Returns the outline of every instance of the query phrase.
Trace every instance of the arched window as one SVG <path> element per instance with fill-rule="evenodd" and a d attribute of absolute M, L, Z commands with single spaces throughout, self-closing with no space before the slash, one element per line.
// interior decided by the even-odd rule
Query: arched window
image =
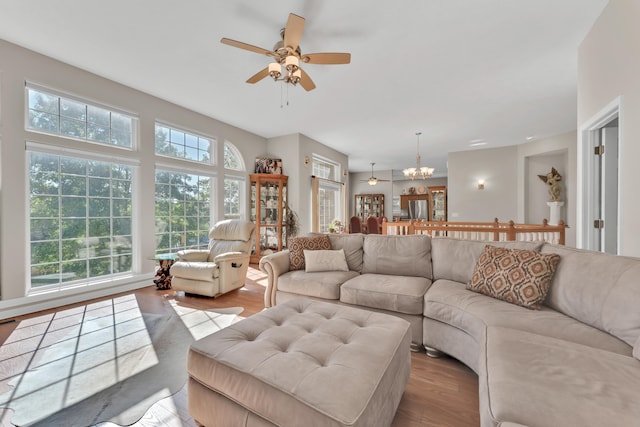
<path fill-rule="evenodd" d="M 231 142 L 225 141 L 224 146 L 224 168 L 239 171 L 245 171 L 245 163 L 238 149 Z"/>

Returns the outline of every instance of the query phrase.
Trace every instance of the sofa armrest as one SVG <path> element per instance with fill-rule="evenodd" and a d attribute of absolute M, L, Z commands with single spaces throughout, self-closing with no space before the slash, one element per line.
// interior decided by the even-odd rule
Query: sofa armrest
<path fill-rule="evenodd" d="M 193 262 L 204 262 L 208 261 L 209 251 L 207 250 L 202 250 L 193 249 L 189 250 L 182 250 L 177 253 L 180 261 Z"/>
<path fill-rule="evenodd" d="M 264 303 L 266 307 L 271 307 L 275 305 L 275 297 L 277 289 L 278 281 L 279 276 L 289 271 L 290 266 L 289 259 L 289 250 L 285 250 L 278 252 L 262 257 L 259 263 L 259 269 L 267 275 L 267 286 L 265 290 Z"/>

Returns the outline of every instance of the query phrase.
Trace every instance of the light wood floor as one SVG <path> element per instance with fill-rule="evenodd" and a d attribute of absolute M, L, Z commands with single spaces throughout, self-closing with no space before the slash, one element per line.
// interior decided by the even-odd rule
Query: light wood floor
<path fill-rule="evenodd" d="M 431 359 L 423 353 L 412 353 L 412 368 L 411 375 L 392 426 L 397 427 L 439 426 L 456 427 L 470 427 L 479 426 L 478 395 L 478 379 L 474 372 L 455 359 L 447 358 Z M 161 291 L 152 286 L 138 290 L 135 294 L 144 293 L 159 295 L 199 309 L 220 308 L 240 306 L 246 310 L 240 316 L 247 317 L 264 309 L 263 294 L 266 283 L 266 276 L 253 265 L 249 269 L 246 286 L 215 299 L 188 295 L 170 290 Z M 187 396 L 186 387 L 174 395 L 160 401 L 153 405 L 135 426 L 142 427 L 196 427 L 186 408 Z M 41 312 L 17 318 L 15 322 L 0 325 L 0 343 L 4 343 L 20 321 L 47 313 Z M 10 411 L 0 412 L 0 426 L 13 426 L 10 422 Z M 116 424 L 104 423 L 98 427 L 112 427 Z M 84 302 L 75 306 L 88 304 Z M 63 307 L 67 309 L 75 305 Z"/>

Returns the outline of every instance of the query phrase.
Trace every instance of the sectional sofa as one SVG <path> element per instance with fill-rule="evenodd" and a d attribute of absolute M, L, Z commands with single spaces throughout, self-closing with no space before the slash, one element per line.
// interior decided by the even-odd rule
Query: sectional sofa
<path fill-rule="evenodd" d="M 481 425 L 510 427 L 587 426 L 640 426 L 640 260 L 536 242 L 486 242 L 422 236 L 351 235 L 306 236 L 286 250 L 262 258 L 260 268 L 268 277 L 264 306 L 270 307 L 299 296 L 355 306 L 404 318 L 412 325 L 412 350 L 426 349 L 428 355 L 448 354 L 465 363 L 479 375 Z M 469 289 L 469 283 L 474 283 L 483 261 L 497 247 L 556 261 L 544 303 L 537 309 L 531 309 Z M 329 249 L 343 253 L 346 264 L 335 267 L 329 261 L 300 269 L 300 247 L 312 240 L 324 242 L 311 249 Z"/>

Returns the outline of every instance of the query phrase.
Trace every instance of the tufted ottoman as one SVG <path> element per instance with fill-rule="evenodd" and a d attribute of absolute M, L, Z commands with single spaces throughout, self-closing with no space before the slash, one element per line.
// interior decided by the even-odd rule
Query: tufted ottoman
<path fill-rule="evenodd" d="M 324 302 L 302 299 L 296 299 L 261 312 L 193 343 L 188 353 L 188 410 L 197 422 L 208 427 L 261 426 L 390 426 L 410 374 L 410 351 L 411 333 L 409 323 L 397 317 Z"/>

